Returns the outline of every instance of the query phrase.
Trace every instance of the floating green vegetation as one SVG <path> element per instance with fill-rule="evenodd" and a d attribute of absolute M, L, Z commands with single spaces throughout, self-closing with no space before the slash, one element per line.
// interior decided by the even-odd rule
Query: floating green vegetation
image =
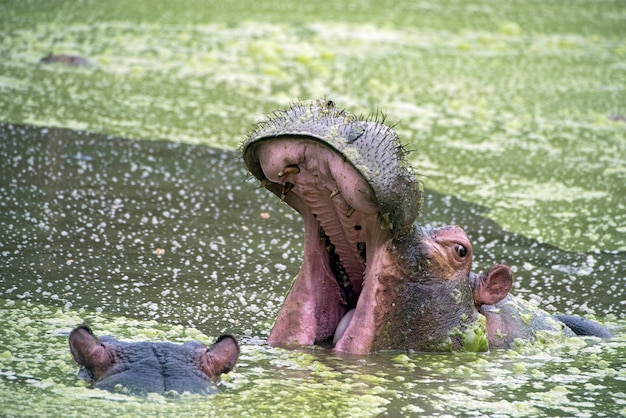
<path fill-rule="evenodd" d="M 5 34 L 0 41 L 0 121 L 77 128 L 135 138 L 167 139 L 235 148 L 250 125 L 266 113 L 296 101 L 326 96 L 359 115 L 385 111 L 413 153 L 412 162 L 427 187 L 490 208 L 486 215 L 507 229 L 568 250 L 626 250 L 626 207 L 622 199 L 626 194 L 626 117 L 625 14 L 617 1 L 585 2 L 564 6 L 557 1 L 502 4 L 487 0 L 471 5 L 460 2 L 404 2 L 387 9 L 376 2 L 360 2 L 358 7 L 325 2 L 298 6 L 280 2 L 241 2 L 226 9 L 218 2 L 176 7 L 160 2 L 110 3 L 105 7 L 93 1 L 48 4 L 42 1 L 4 3 L 0 20 Z M 90 67 L 38 63 L 51 50 L 58 54 L 78 54 L 91 62 Z"/>
<path fill-rule="evenodd" d="M 108 334 L 124 340 L 140 341 L 144 340 L 182 342 L 195 338 L 205 341 L 208 337 L 199 330 L 119 317 L 112 317 L 83 310 L 77 311 L 28 302 L 0 299 L 0 313 L 5 321 L 0 333 L 0 404 L 4 416 L 82 416 L 96 412 L 102 416 L 183 416 L 201 413 L 207 416 L 278 416 L 374 416 L 379 414 L 420 413 L 431 416 L 475 414 L 529 416 L 561 414 L 583 416 L 597 413 L 600 407 L 609 417 L 624 413 L 626 370 L 626 341 L 623 333 L 610 341 L 572 338 L 564 342 L 546 338 L 534 344 L 520 345 L 514 350 L 485 353 L 412 354 L 382 353 L 365 357 L 339 356 L 322 349 L 284 350 L 244 340 L 240 359 L 235 371 L 221 378 L 219 394 L 211 396 L 151 396 L 140 398 L 90 389 L 75 376 L 79 366 L 73 363 L 67 342 L 69 332 L 76 324 L 86 321 L 101 335 Z"/>
<path fill-rule="evenodd" d="M 581 310 L 594 310 L 599 297 L 611 295 L 601 311 L 621 315 L 619 298 L 623 276 L 619 256 L 607 251 L 626 251 L 626 94 L 626 15 L 621 2 L 608 0 L 567 3 L 558 0 L 517 2 L 401 1 L 388 8 L 379 1 L 337 2 L 240 1 L 236 2 L 80 1 L 9 0 L 0 4 L 0 121 L 81 129 L 124 137 L 195 143 L 234 149 L 261 115 L 301 99 L 326 97 L 357 114 L 384 112 L 412 153 L 411 162 L 428 189 L 449 195 L 441 200 L 461 207 L 466 201 L 486 207 L 485 214 L 505 229 L 583 255 L 569 259 L 564 251 L 541 258 L 535 240 L 522 251 L 508 251 L 509 236 L 497 236 L 508 262 L 519 263 L 523 289 L 540 293 L 547 308 L 570 306 L 564 295 L 578 293 Z M 140 273 L 125 275 L 120 288 L 81 296 L 95 298 L 72 306 L 103 306 L 107 315 L 22 301 L 0 300 L 0 411 L 7 416 L 158 416 L 214 415 L 219 416 L 373 416 L 377 415 L 608 416 L 626 415 L 626 347 L 622 321 L 610 323 L 617 336 L 611 341 L 573 339 L 553 344 L 548 338 L 508 351 L 436 355 L 385 353 L 364 357 L 340 357 L 319 349 L 287 351 L 261 345 L 257 339 L 266 334 L 280 299 L 263 296 L 293 262 L 280 259 L 295 243 L 273 237 L 249 247 L 246 235 L 234 255 L 273 250 L 240 277 L 237 265 L 217 256 L 210 281 L 200 274 L 189 293 L 196 295 L 209 283 L 229 302 L 192 304 L 176 294 L 177 286 L 161 287 L 156 308 Z M 216 329 L 229 322 L 246 337 L 237 371 L 222 378 L 221 393 L 213 397 L 135 398 L 88 389 L 77 379 L 67 344 L 67 332 L 86 319 L 97 333 L 133 340 L 212 340 Z M 63 305 L 64 292 L 81 293 L 73 287 L 96 283 L 90 268 L 72 263 L 70 275 L 56 267 L 78 255 L 89 261 L 94 247 L 81 243 L 45 250 L 33 244 L 31 229 L 59 226 L 34 210 L 4 234 L 3 252 L 12 251 L 13 279 L 0 278 L 3 297 L 40 297 Z M 91 66 L 38 63 L 50 51 L 85 57 Z M 202 240 L 218 255 L 225 231 L 215 237 L 185 234 L 201 241 L 191 254 L 207 257 Z M 183 318 L 214 329 L 121 318 L 125 311 L 183 323 Z M 166 282 L 170 274 L 129 255 L 128 264 Z M 280 222 L 272 211 L 273 226 L 259 225 L 257 236 L 270 236 Z M 471 239 L 492 250 L 488 227 Z M 26 152 L 23 157 L 35 171 L 39 160 Z M 145 216 L 138 225 L 145 231 L 156 218 Z M 209 263 L 180 258 L 199 270 Z M 224 194 L 230 206 L 230 182 L 223 182 Z M 216 171 L 234 181 L 233 173 L 221 167 Z M 40 258 L 21 258 L 30 248 Z M 252 276 L 266 277 L 252 289 Z M 69 236 L 88 237 L 79 227 Z M 455 222 L 465 227 L 465 216 L 456 216 Z M 128 247 L 144 246 L 141 236 Z M 222 225 L 242 226 L 220 217 Z M 151 174 L 143 168 L 127 175 Z M 103 273 L 109 258 L 97 263 Z M 131 198 L 125 204 L 145 208 Z M 19 193 L 30 194 L 34 189 L 21 187 Z M 58 251 L 58 260 L 44 260 Z"/>
<path fill-rule="evenodd" d="M 470 352 L 480 352 L 488 350 L 489 344 L 486 332 L 486 321 L 483 316 L 479 316 L 479 319 L 472 324 L 462 335 L 462 341 L 463 349 Z"/>

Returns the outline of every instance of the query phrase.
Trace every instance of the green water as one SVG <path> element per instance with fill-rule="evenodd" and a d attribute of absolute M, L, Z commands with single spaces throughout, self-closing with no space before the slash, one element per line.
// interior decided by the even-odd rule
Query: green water
<path fill-rule="evenodd" d="M 514 293 L 525 296 L 549 311 L 586 315 L 594 313 L 617 335 L 610 341 L 586 340 L 547 341 L 515 351 L 496 351 L 486 354 L 420 354 L 384 353 L 363 357 L 338 357 L 323 349 L 285 350 L 268 347 L 264 343 L 288 287 L 301 262 L 303 234 L 301 222 L 288 206 L 247 180 L 239 153 L 166 141 L 136 141 L 66 129 L 0 124 L 0 160 L 5 161 L 0 190 L 0 239 L 3 261 L 0 265 L 0 410 L 11 416 L 78 416 L 94 409 L 105 415 L 220 415 L 359 416 L 413 414 L 422 416 L 487 414 L 495 416 L 580 415 L 601 413 L 610 417 L 623 412 L 626 348 L 623 305 L 626 271 L 623 253 L 570 253 L 506 231 L 483 216 L 485 209 L 427 189 L 425 224 L 438 225 L 464 218 L 469 236 L 475 236 L 476 270 L 488 268 L 495 260 L 511 260 L 518 287 Z M 243 351 L 235 373 L 224 378 L 219 396 L 201 398 L 167 399 L 156 396 L 143 400 L 88 389 L 78 380 L 66 339 L 72 327 L 86 320 L 97 332 L 123 339 L 185 341 L 194 337 L 206 343 L 225 331 L 239 336 Z"/>
<path fill-rule="evenodd" d="M 163 325 L 153 321 L 132 320 L 85 312 L 57 309 L 26 302 L 2 299 L 0 303 L 0 312 L 7 321 L 0 334 L 3 341 L 13 340 L 11 347 L 0 352 L 0 402 L 4 416 L 83 416 L 87 414 L 106 416 L 370 416 L 378 415 L 454 416 L 614 416 L 625 413 L 623 383 L 626 379 L 625 356 L 626 341 L 623 335 L 610 342 L 586 342 L 579 339 L 487 354 L 417 355 L 385 353 L 363 357 L 341 357 L 317 350 L 287 351 L 247 342 L 242 345 L 242 352 L 236 371 L 223 378 L 219 385 L 221 393 L 208 397 L 184 395 L 178 398 L 155 396 L 142 399 L 90 389 L 78 382 L 67 344 L 67 334 L 76 321 L 87 320 L 96 328 L 129 340 L 141 341 L 146 339 L 182 342 L 195 338 L 207 343 L 211 340 L 195 328 Z"/>
<path fill-rule="evenodd" d="M 339 2 L 90 2 L 7 1 L 0 4 L 0 166 L 0 312 L 0 409 L 4 415 L 78 415 L 95 412 L 112 415 L 366 415 L 613 416 L 626 414 L 624 317 L 626 264 L 626 6 L 623 1 L 537 2 L 397 2 L 390 8 L 377 1 L 354 4 Z M 515 269 L 517 294 L 536 301 L 549 311 L 598 316 L 617 333 L 612 342 L 576 341 L 485 355 L 415 355 L 381 354 L 364 358 L 339 358 L 321 350 L 283 351 L 262 344 L 301 258 L 302 227 L 294 212 L 246 182 L 245 169 L 234 151 L 251 125 L 265 114 L 299 100 L 323 96 L 359 115 L 384 112 L 412 153 L 411 160 L 428 190 L 422 223 L 463 225 L 474 242 L 477 270 L 503 260 Z M 97 332 L 132 339 L 211 339 L 227 329 L 243 339 L 242 359 L 235 373 L 222 382 L 222 393 L 212 398 L 140 400 L 100 393 L 81 386 L 67 349 L 67 332 L 81 320 L 89 320 Z M 83 56 L 93 64 L 87 68 L 37 63 L 49 51 Z M 134 143 L 74 130 L 148 140 Z M 73 131 L 11 126 L 6 123 L 69 128 Z"/>
<path fill-rule="evenodd" d="M 0 4 L 2 35 L 0 43 L 0 120 L 85 129 L 128 137 L 194 142 L 233 148 L 259 115 L 297 100 L 326 96 L 359 115 L 383 110 L 412 150 L 414 166 L 430 188 L 491 208 L 488 216 L 510 230 L 570 250 L 626 250 L 626 165 L 626 125 L 620 118 L 626 116 L 626 7 L 622 1 L 538 2 L 399 2 L 387 9 L 377 2 L 348 5 L 320 1 L 302 6 L 296 2 L 184 2 L 175 7 L 166 2 L 79 2 L 13 1 Z M 49 52 L 83 55 L 94 64 L 88 70 L 38 65 L 38 60 Z"/>

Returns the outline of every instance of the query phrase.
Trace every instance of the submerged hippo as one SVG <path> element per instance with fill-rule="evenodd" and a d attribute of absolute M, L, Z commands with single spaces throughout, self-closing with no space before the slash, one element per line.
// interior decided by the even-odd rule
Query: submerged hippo
<path fill-rule="evenodd" d="M 573 315 L 551 315 L 534 305 L 522 299 L 509 294 L 513 281 L 513 275 L 509 267 L 503 264 L 498 264 L 485 273 L 477 275 L 471 273 L 470 280 L 477 309 L 486 317 L 489 342 L 490 348 L 510 348 L 517 339 L 532 341 L 538 331 L 545 331 L 559 335 L 570 336 L 578 335 L 608 338 L 612 336 L 608 330 L 594 321 Z"/>
<path fill-rule="evenodd" d="M 406 153 L 393 130 L 381 123 L 359 119 L 324 99 L 298 104 L 287 110 L 275 113 L 255 128 L 242 146 L 243 158 L 249 170 L 262 185 L 300 213 L 304 221 L 305 236 L 303 262 L 279 313 L 268 339 L 269 344 L 334 344 L 334 350 L 358 354 L 389 349 L 425 351 L 442 351 L 459 349 L 484 350 L 488 348 L 483 317 L 476 312 L 468 277 L 471 264 L 471 247 L 465 233 L 458 228 L 424 229 L 414 222 L 419 213 L 422 199 L 422 186 L 416 180 L 405 157 Z M 449 266 L 439 269 L 430 268 L 432 257 L 445 259 Z"/>
<path fill-rule="evenodd" d="M 86 59 L 82 57 L 73 55 L 59 54 L 54 54 L 50 51 L 46 56 L 42 57 L 39 62 L 45 64 L 59 63 L 71 66 L 90 66 L 90 62 Z"/>
<path fill-rule="evenodd" d="M 209 348 L 197 341 L 190 341 L 182 345 L 165 342 L 122 342 L 107 336 L 97 338 L 88 326 L 80 325 L 71 332 L 69 339 L 70 350 L 75 361 L 83 367 L 78 375 L 93 384 L 93 387 L 113 392 L 121 391 L 128 394 L 143 395 L 150 393 L 168 394 L 172 392 L 202 394 L 213 393 L 217 391 L 211 379 L 221 374 L 230 372 L 234 367 L 239 355 L 239 347 L 235 338 L 229 335 L 223 335 Z"/>

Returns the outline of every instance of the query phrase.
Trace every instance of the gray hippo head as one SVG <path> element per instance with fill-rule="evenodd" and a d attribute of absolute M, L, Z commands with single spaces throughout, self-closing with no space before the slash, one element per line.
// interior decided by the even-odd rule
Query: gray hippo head
<path fill-rule="evenodd" d="M 254 128 L 242 146 L 243 158 L 250 172 L 262 185 L 300 213 L 304 221 L 305 238 L 303 262 L 270 333 L 268 343 L 307 345 L 329 343 L 338 351 L 359 354 L 388 349 L 435 351 L 458 349 L 487 350 L 484 334 L 484 320 L 475 311 L 468 277 L 471 264 L 471 248 L 465 232 L 457 228 L 425 229 L 415 223 L 422 203 L 422 186 L 415 178 L 406 159 L 406 152 L 394 131 L 380 122 L 360 119 L 325 100 L 299 103 L 286 111 L 278 111 Z"/>
<path fill-rule="evenodd" d="M 168 394 L 174 392 L 180 393 L 209 394 L 217 391 L 211 379 L 232 370 L 239 356 L 239 347 L 235 338 L 229 335 L 222 335 L 210 348 L 198 341 L 190 341 L 184 344 L 177 344 L 166 342 L 123 342 L 108 336 L 96 337 L 88 326 L 80 325 L 71 332 L 69 339 L 70 350 L 75 361 L 83 367 L 78 375 L 91 383 L 93 387 L 113 392 L 121 392 L 136 395 L 145 395 L 149 393 Z"/>

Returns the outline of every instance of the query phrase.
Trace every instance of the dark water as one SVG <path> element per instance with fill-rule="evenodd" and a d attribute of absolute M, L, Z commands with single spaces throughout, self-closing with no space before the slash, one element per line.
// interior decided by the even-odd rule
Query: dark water
<path fill-rule="evenodd" d="M 0 129 L 2 162 L 0 239 L 2 252 L 0 296 L 44 301 L 69 307 L 96 309 L 104 312 L 171 322 L 201 324 L 222 328 L 236 321 L 247 329 L 255 329 L 266 318 L 256 318 L 257 313 L 273 315 L 300 256 L 301 234 L 298 222 L 286 207 L 246 182 L 246 171 L 236 153 L 174 143 L 129 141 L 81 132 L 3 124 Z M 245 322 L 240 319 L 241 311 L 247 312 Z"/>
<path fill-rule="evenodd" d="M 68 130 L 4 124 L 0 125 L 2 173 L 0 180 L 0 248 L 3 256 L 0 266 L 0 297 L 37 301 L 116 314 L 221 329 L 228 327 L 247 335 L 264 336 L 297 269 L 302 251 L 302 225 L 296 213 L 247 180 L 246 169 L 237 152 L 160 141 L 133 141 Z M 625 319 L 626 253 L 570 253 L 502 230 L 497 224 L 482 217 L 486 209 L 427 190 L 422 223 L 436 225 L 454 223 L 466 229 L 475 246 L 475 270 L 488 269 L 494 262 L 505 262 L 516 270 L 516 293 L 541 299 L 546 310 L 577 314 L 613 315 Z"/>
<path fill-rule="evenodd" d="M 290 208 L 249 181 L 238 152 L 159 141 L 135 141 L 63 129 L 0 124 L 0 314 L 6 324 L 0 332 L 0 406 L 12 416 L 81 415 L 96 407 L 106 415 L 180 416 L 210 410 L 210 415 L 297 416 L 371 416 L 375 415 L 462 416 L 613 416 L 624 412 L 626 372 L 623 334 L 625 267 L 624 253 L 569 253 L 508 232 L 483 217 L 485 209 L 428 190 L 422 222 L 435 225 L 455 223 L 466 228 L 475 245 L 477 271 L 503 260 L 517 270 L 516 294 L 536 300 L 547 310 L 579 314 L 593 312 L 616 332 L 616 339 L 606 342 L 590 341 L 522 348 L 520 352 L 458 353 L 448 355 L 381 353 L 365 357 L 341 357 L 320 349 L 282 350 L 263 345 L 286 291 L 302 260 L 302 223 Z M 180 402 L 150 399 L 140 402 L 80 388 L 67 347 L 67 330 L 82 319 L 91 322 L 98 333 L 180 341 L 201 332 L 210 337 L 229 330 L 242 340 L 242 356 L 235 372 L 217 396 Z"/>

